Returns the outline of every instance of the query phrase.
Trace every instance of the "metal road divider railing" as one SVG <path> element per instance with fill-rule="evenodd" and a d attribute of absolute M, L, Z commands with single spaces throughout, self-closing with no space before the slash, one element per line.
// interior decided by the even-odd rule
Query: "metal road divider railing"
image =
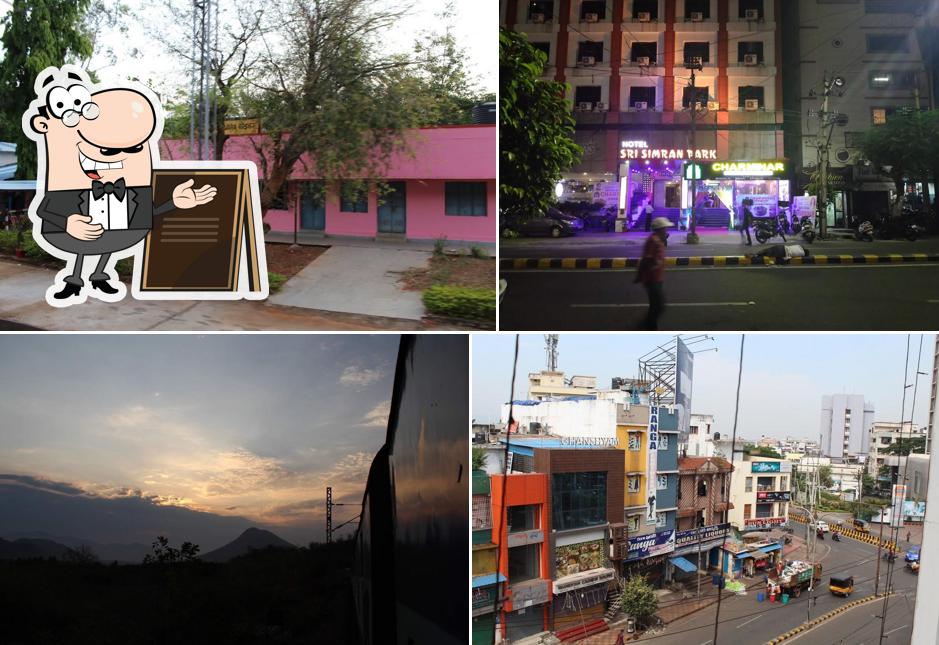
<path fill-rule="evenodd" d="M 883 595 L 874 595 L 855 600 L 840 606 L 818 617 L 780 635 L 771 640 L 767 641 L 766 645 L 777 645 L 803 632 L 807 631 L 832 618 L 848 610 L 860 605 L 883 599 Z M 889 595 L 893 595 L 892 591 Z"/>
<path fill-rule="evenodd" d="M 871 534 L 862 532 L 852 528 L 844 527 L 838 528 L 839 535 L 847 537 L 876 546 L 880 546 L 888 551 L 895 553 L 899 553 L 900 549 L 896 542 L 889 540 L 880 538 Z M 809 522 L 808 518 L 803 515 L 790 513 L 789 519 L 805 524 Z"/>

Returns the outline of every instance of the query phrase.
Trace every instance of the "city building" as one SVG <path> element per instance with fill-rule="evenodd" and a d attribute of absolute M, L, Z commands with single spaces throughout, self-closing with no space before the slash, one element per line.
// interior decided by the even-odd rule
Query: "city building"
<path fill-rule="evenodd" d="M 731 464 L 722 458 L 690 456 L 679 458 L 679 484 L 677 500 L 676 547 L 669 557 L 669 578 L 681 579 L 686 574 L 705 573 L 710 566 L 718 566 L 718 559 L 728 526 L 727 515 L 731 507 L 729 481 Z"/>
<path fill-rule="evenodd" d="M 930 401 L 927 434 L 926 450 L 927 454 L 931 454 L 931 443 L 936 420 L 937 388 L 939 384 L 939 334 L 935 336 L 934 353 L 934 362 L 932 372 L 930 395 Z"/>
<path fill-rule="evenodd" d="M 472 625 L 473 645 L 490 645 L 493 641 L 497 606 L 504 588 L 505 576 L 496 572 L 497 566 L 496 561 L 498 546 L 493 537 L 490 478 L 486 473 L 477 470 L 472 473 Z"/>
<path fill-rule="evenodd" d="M 583 160 L 563 176 L 561 200 L 600 200 L 618 208 L 621 227 L 634 223 L 641 208 L 651 202 L 655 215 L 683 222 L 691 208 L 693 176 L 699 225 L 728 228 L 743 199 L 752 198 L 756 215 L 775 215 L 780 201 L 789 201 L 789 167 L 784 158 L 782 125 L 781 26 L 777 13 L 780 3 L 773 0 L 628 0 L 613 1 L 561 0 L 505 0 L 501 6 L 501 24 L 522 33 L 547 56 L 543 77 L 569 83 L 568 95 L 577 121 L 575 139 L 584 149 Z"/>
<path fill-rule="evenodd" d="M 818 167 L 819 111 L 823 109 L 823 82 L 840 78 L 829 97 L 828 112 L 844 115 L 842 123 L 834 126 L 829 146 L 829 225 L 848 226 L 851 217 L 875 216 L 888 208 L 888 203 L 895 191 L 895 183 L 863 159 L 860 146 L 865 130 L 885 123 L 901 109 L 928 109 L 934 105 L 922 47 L 932 32 L 916 30 L 922 26 L 926 0 L 867 0 L 851 2 L 822 2 L 818 0 L 793 0 L 782 3 L 784 86 L 786 155 L 798 172 L 793 194 L 802 194 Z"/>
<path fill-rule="evenodd" d="M 865 402 L 863 395 L 834 394 L 822 396 L 820 432 L 821 438 L 821 454 L 828 457 L 846 459 L 857 459 L 867 455 L 869 451 L 870 429 L 873 425 L 874 409 L 873 404 Z"/>
<path fill-rule="evenodd" d="M 770 529 L 785 526 L 788 522 L 788 509 L 791 498 L 790 491 L 792 464 L 786 460 L 753 455 L 741 452 L 734 452 L 733 473 L 731 480 L 730 500 L 732 504 L 728 514 L 728 520 L 731 525 L 741 532 Z"/>
<path fill-rule="evenodd" d="M 689 431 L 686 437 L 682 434 L 683 441 L 679 449 L 680 454 L 691 457 L 714 457 L 714 440 L 720 440 L 720 433 L 713 432 L 714 422 L 713 415 L 690 414 Z"/>
<path fill-rule="evenodd" d="M 813 477 L 820 468 L 827 467 L 833 484 L 828 488 L 829 492 L 837 494 L 845 501 L 856 501 L 857 497 L 861 492 L 862 481 L 865 470 L 865 464 L 840 460 L 827 457 L 805 456 L 796 461 L 796 468 L 800 474 L 804 474 L 808 477 Z"/>
<path fill-rule="evenodd" d="M 368 237 L 393 236 L 403 239 L 426 240 L 441 239 L 495 243 L 497 225 L 495 164 L 496 126 L 486 124 L 424 128 L 408 133 L 408 143 L 413 154 L 400 153 L 392 156 L 385 178 L 389 191 L 380 197 L 373 189 L 367 196 L 354 196 L 341 184 L 328 187 L 313 173 L 314 165 L 306 154 L 297 163 L 276 202 L 265 214 L 265 221 L 273 231 L 288 233 L 296 231 L 309 235 Z M 231 136 L 225 143 L 223 159 L 253 160 L 261 168 L 255 144 L 266 134 Z M 162 159 L 188 159 L 188 140 L 164 140 L 160 142 Z"/>
<path fill-rule="evenodd" d="M 493 525 L 492 541 L 500 548 L 500 573 L 506 577 L 505 599 L 502 604 L 499 621 L 500 637 L 513 641 L 548 630 L 552 580 L 552 553 L 550 546 L 548 475 L 539 473 L 511 473 L 506 476 L 498 475 L 491 476 Z M 503 494 L 506 502 L 503 508 Z"/>
<path fill-rule="evenodd" d="M 872 476 L 878 476 L 881 467 L 886 466 L 891 455 L 886 451 L 889 446 L 898 442 L 902 437 L 905 441 L 914 438 L 926 438 L 926 429 L 909 422 L 874 422 L 870 428 L 869 455 L 867 465 L 867 472 Z"/>
<path fill-rule="evenodd" d="M 554 398 L 562 398 L 574 396 L 588 396 L 593 394 L 597 391 L 596 384 L 596 377 L 590 376 L 573 376 L 569 381 L 565 379 L 564 372 L 560 371 L 542 370 L 541 372 L 529 374 L 529 400 L 542 400 Z"/>

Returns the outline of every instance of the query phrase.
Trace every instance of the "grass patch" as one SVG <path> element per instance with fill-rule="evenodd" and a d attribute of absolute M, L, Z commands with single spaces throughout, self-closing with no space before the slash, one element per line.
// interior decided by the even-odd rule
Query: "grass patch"
<path fill-rule="evenodd" d="M 271 294 L 277 293 L 287 281 L 288 277 L 282 274 L 272 272 L 268 272 L 269 290 Z"/>
<path fill-rule="evenodd" d="M 449 317 L 490 321 L 495 321 L 496 309 L 495 295 L 492 289 L 482 289 L 456 286 L 438 285 L 425 290 L 422 297 L 424 305 L 431 314 Z"/>

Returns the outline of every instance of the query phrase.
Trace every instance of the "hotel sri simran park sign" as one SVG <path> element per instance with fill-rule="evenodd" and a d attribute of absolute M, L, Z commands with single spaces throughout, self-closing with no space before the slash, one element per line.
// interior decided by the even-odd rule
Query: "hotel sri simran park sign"
<path fill-rule="evenodd" d="M 651 148 L 645 140 L 625 140 L 621 142 L 620 159 L 627 160 L 717 160 L 717 149 L 705 148 Z"/>

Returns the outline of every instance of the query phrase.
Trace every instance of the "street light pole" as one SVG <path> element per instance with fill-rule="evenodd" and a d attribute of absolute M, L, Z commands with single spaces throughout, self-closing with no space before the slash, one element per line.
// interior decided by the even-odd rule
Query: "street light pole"
<path fill-rule="evenodd" d="M 823 240 L 827 235 L 827 205 L 828 157 L 828 147 L 825 135 L 825 127 L 828 116 L 829 98 L 829 86 L 826 73 L 823 77 L 823 98 L 822 109 L 819 116 L 820 120 L 817 143 L 820 152 L 819 175 L 819 235 Z"/>

